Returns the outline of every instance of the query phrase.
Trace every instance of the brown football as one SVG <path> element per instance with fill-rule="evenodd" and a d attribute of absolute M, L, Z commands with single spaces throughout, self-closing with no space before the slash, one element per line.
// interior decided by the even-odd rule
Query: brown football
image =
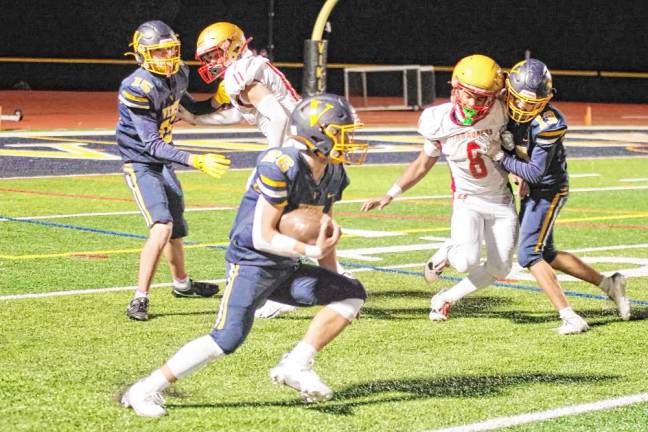
<path fill-rule="evenodd" d="M 282 215 L 279 224 L 278 229 L 281 233 L 296 239 L 307 244 L 315 244 L 317 239 L 322 221 L 323 214 L 321 208 L 309 207 L 303 207 L 291 211 Z M 332 227 L 329 223 L 329 231 L 327 234 L 332 235 Z"/>

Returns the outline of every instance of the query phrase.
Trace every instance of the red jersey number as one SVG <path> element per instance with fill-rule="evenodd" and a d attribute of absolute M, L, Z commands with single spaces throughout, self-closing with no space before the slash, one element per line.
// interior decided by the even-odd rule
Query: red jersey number
<path fill-rule="evenodd" d="M 481 148 L 477 143 L 473 142 L 469 142 L 467 145 L 467 157 L 469 161 L 469 169 L 471 173 L 474 178 L 482 178 L 486 177 L 488 173 L 482 154 L 477 151 Z"/>

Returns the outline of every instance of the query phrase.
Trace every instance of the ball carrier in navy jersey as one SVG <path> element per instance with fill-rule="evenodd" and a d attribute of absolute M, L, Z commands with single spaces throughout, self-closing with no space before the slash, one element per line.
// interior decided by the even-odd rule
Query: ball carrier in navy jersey
<path fill-rule="evenodd" d="M 298 391 L 305 403 L 331 399 L 333 393 L 313 369 L 314 356 L 355 319 L 366 298 L 365 289 L 359 281 L 337 273 L 335 253 L 341 230 L 332 220 L 332 205 L 340 199 L 349 182 L 343 163 L 363 163 L 368 145 L 354 142 L 353 133 L 357 127 L 352 108 L 345 99 L 334 95 L 324 94 L 303 99 L 290 116 L 290 136 L 281 148 L 265 150 L 260 156 L 230 233 L 230 244 L 226 253 L 228 279 L 215 323 L 210 333 L 186 344 L 161 367 L 129 388 L 122 398 L 123 405 L 134 409 L 137 415 L 155 417 L 166 414 L 160 391 L 178 379 L 220 357 L 234 352 L 244 341 L 252 326 L 256 307 L 268 298 L 298 306 L 323 305 L 312 320 L 302 340 L 270 370 L 270 378 L 274 383 L 286 385 Z M 278 232 L 277 227 L 283 213 L 304 206 L 320 207 L 323 214 L 318 238 L 314 245 L 306 244 Z M 319 260 L 319 266 L 303 264 L 299 259 L 302 255 Z M 326 233 L 332 223 L 333 233 Z"/>

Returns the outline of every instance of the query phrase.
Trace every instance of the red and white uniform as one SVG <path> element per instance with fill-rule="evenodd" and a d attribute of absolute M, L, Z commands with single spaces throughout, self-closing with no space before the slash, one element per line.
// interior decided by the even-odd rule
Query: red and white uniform
<path fill-rule="evenodd" d="M 454 268 L 461 272 L 469 271 L 479 265 L 481 241 L 485 241 L 488 253 L 486 271 L 495 278 L 504 278 L 510 270 L 517 237 L 517 217 L 512 193 L 508 184 L 507 173 L 496 165 L 491 159 L 478 152 L 479 148 L 476 139 L 499 142 L 500 134 L 506 127 L 508 119 L 504 104 L 498 100 L 486 116 L 470 126 L 461 125 L 454 117 L 452 102 L 425 109 L 419 119 L 418 132 L 425 138 L 424 151 L 430 158 L 445 155 L 452 176 L 453 204 L 450 246 L 447 259 Z"/>
<path fill-rule="evenodd" d="M 249 124 L 256 125 L 264 135 L 268 137 L 268 129 L 271 121 L 259 112 L 241 93 L 249 86 L 256 83 L 261 84 L 271 91 L 273 95 L 285 111 L 286 116 L 290 116 L 294 108 L 301 98 L 283 74 L 265 57 L 253 55 L 249 50 L 243 56 L 228 67 L 224 75 L 224 81 L 225 91 L 231 99 L 231 104 L 240 111 L 241 115 Z"/>

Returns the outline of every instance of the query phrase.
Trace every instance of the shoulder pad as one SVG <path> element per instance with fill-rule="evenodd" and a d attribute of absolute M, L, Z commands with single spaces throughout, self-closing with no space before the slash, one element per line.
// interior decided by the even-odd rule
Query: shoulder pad
<path fill-rule="evenodd" d="M 119 94 L 119 101 L 130 108 L 143 109 L 150 109 L 150 102 L 149 95 L 154 91 L 154 87 L 152 83 L 141 76 L 137 75 L 130 75 L 122 84 Z"/>
<path fill-rule="evenodd" d="M 447 104 L 426 108 L 421 115 L 418 122 L 418 133 L 424 137 L 433 140 L 442 135 L 442 128 L 443 118 L 448 110 L 446 106 Z"/>

